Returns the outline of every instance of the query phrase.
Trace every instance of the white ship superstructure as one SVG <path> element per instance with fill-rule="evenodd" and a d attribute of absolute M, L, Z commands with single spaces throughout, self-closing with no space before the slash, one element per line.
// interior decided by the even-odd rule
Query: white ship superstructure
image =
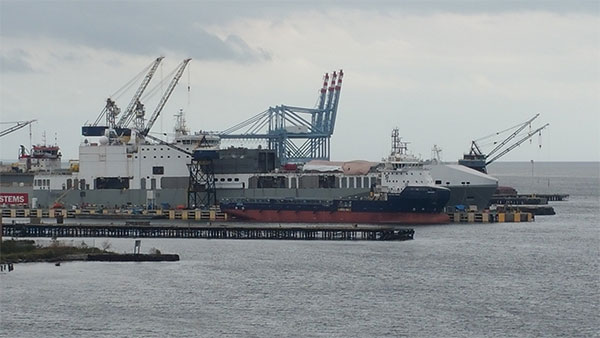
<path fill-rule="evenodd" d="M 425 169 L 422 161 L 413 155 L 408 153 L 408 143 L 401 140 L 398 128 L 392 130 L 392 151 L 388 158 L 384 160 L 384 167 L 382 171 L 382 180 L 381 184 L 384 192 L 395 193 L 399 193 L 407 186 L 435 186 L 429 170 Z"/>
<path fill-rule="evenodd" d="M 190 156 L 167 145 L 147 143 L 133 144 L 118 142 L 110 142 L 107 137 L 101 137 L 95 142 L 90 142 L 87 138 L 79 148 L 79 154 L 78 171 L 67 174 L 60 174 L 56 175 L 42 174 L 35 176 L 43 180 L 52 177 L 50 189 L 59 188 L 85 190 L 110 189 L 145 189 L 186 188 L 189 175 L 187 166 L 190 162 Z M 187 151 L 191 152 L 200 147 L 202 142 L 207 139 L 206 135 L 200 134 L 182 135 L 176 138 L 173 145 Z M 204 148 L 213 148 L 218 147 L 218 143 L 213 140 Z M 34 190 L 45 189 L 45 185 L 40 186 L 34 182 Z"/>
<path fill-rule="evenodd" d="M 388 193 L 400 193 L 405 186 L 437 186 L 449 188 L 452 192 L 453 204 L 474 204 L 483 209 L 497 185 L 497 180 L 487 175 L 459 165 L 424 165 L 422 161 L 407 153 L 405 142 L 382 162 L 357 161 L 335 162 L 315 160 L 302 165 L 281 166 L 273 151 L 256 149 L 232 148 L 219 150 L 219 159 L 215 161 L 215 186 L 218 198 L 256 197 L 275 198 L 341 198 L 353 196 L 367 197 L 375 192 Z M 174 147 L 190 152 L 200 149 L 219 149 L 219 138 L 206 133 L 179 133 L 170 145 L 145 142 L 137 144 L 110 141 L 101 137 L 95 142 L 85 141 L 80 147 L 79 172 L 43 173 L 36 175 L 34 182 L 34 191 L 51 190 L 55 195 L 36 197 L 51 205 L 53 196 L 64 193 L 63 199 L 70 204 L 92 203 L 105 205 L 130 203 L 143 205 L 167 203 L 171 205 L 186 204 L 189 179 L 188 165 L 191 161 L 190 156 Z"/>

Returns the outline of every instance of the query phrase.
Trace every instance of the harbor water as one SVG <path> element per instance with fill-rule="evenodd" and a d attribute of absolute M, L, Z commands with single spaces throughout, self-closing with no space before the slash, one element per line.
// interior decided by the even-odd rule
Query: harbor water
<path fill-rule="evenodd" d="M 599 270 L 600 168 L 598 163 L 496 163 L 488 169 L 503 185 L 515 187 L 520 193 L 570 193 L 570 200 L 550 203 L 558 213 L 554 216 L 537 216 L 534 223 L 457 224 L 415 227 L 415 240 L 399 242 L 255 241 L 181 239 L 142 239 L 142 253 L 155 247 L 164 253 L 178 253 L 180 262 L 142 263 L 67 262 L 58 266 L 46 263 L 17 264 L 14 271 L 0 274 L 0 336 L 5 337 L 421 337 L 594 337 L 600 330 L 600 275 Z M 133 252 L 134 239 L 110 239 L 111 250 Z M 89 245 L 102 246 L 107 239 L 82 239 Z"/>

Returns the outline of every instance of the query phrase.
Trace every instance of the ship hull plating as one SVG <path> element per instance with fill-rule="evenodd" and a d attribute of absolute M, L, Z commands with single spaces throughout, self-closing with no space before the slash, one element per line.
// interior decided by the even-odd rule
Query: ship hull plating
<path fill-rule="evenodd" d="M 297 223 L 352 223 L 375 224 L 412 224 L 416 225 L 435 224 L 442 224 L 450 222 L 447 214 L 439 213 L 422 213 L 402 212 L 398 213 L 390 212 L 380 212 L 382 213 L 370 212 L 336 211 L 311 211 L 307 210 L 303 211 L 275 210 L 257 210 L 227 209 L 227 213 L 241 220 L 264 222 Z"/>
<path fill-rule="evenodd" d="M 264 200 L 245 200 L 222 203 L 221 210 L 239 219 L 264 222 L 307 223 L 359 223 L 382 224 L 437 224 L 450 222 L 448 216 L 442 212 L 450 196 L 450 192 L 447 188 L 431 187 L 408 187 L 400 194 L 388 195 L 385 200 L 363 199 L 309 200 L 292 199 L 288 200 L 278 200 L 274 199 Z"/>

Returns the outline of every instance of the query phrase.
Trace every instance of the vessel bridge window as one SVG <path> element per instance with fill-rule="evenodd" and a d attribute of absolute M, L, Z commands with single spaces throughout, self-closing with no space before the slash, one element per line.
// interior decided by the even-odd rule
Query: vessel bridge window
<path fill-rule="evenodd" d="M 152 170 L 154 176 L 155 175 L 163 175 L 164 173 L 164 167 L 162 166 L 154 166 Z"/>

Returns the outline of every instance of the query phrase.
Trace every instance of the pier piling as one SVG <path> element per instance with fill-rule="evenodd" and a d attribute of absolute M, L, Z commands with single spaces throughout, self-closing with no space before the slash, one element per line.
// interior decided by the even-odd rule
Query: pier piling
<path fill-rule="evenodd" d="M 198 226 L 188 227 L 164 226 L 101 225 L 67 225 L 9 224 L 2 227 L 2 235 L 12 237 L 101 237 L 124 238 L 191 238 L 214 239 L 239 239 L 284 240 L 308 240 L 397 241 L 413 239 L 414 229 L 380 228 L 364 228 L 324 227 L 320 228 L 294 227 L 277 228 L 271 227 L 232 227 Z"/>

